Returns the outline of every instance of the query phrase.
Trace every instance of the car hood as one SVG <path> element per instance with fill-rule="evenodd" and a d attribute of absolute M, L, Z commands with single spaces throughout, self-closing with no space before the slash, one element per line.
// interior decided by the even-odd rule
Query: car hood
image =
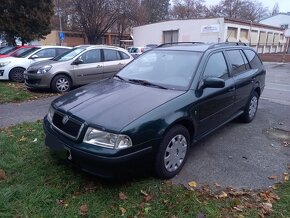
<path fill-rule="evenodd" d="M 184 91 L 168 90 L 139 85 L 117 80 L 118 79 L 108 79 L 82 87 L 54 100 L 52 104 L 55 108 L 69 114 L 80 118 L 90 125 L 98 127 L 107 130 L 118 132 L 122 130 L 126 126 L 132 122 L 155 108 L 186 92 Z"/>
<path fill-rule="evenodd" d="M 38 69 L 47 65 L 50 65 L 57 66 L 64 63 L 64 62 L 49 60 L 44 60 L 37 62 L 30 65 L 29 70 L 38 70 Z"/>
<path fill-rule="evenodd" d="M 18 60 L 18 58 L 7 56 L 9 57 L 4 57 L 0 59 L 1 63 L 2 62 L 14 61 Z"/>

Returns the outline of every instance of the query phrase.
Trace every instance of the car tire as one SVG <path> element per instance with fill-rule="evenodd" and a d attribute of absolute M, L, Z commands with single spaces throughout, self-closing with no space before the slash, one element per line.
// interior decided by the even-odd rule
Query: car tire
<path fill-rule="evenodd" d="M 245 107 L 244 112 L 241 116 L 241 121 L 245 123 L 250 123 L 255 117 L 258 107 L 259 96 L 257 92 L 254 91 L 251 95 Z"/>
<path fill-rule="evenodd" d="M 173 177 L 180 172 L 186 160 L 188 153 L 190 145 L 190 136 L 188 130 L 184 126 L 180 125 L 176 125 L 169 130 L 165 135 L 163 139 L 159 149 L 156 156 L 155 165 L 155 172 L 157 176 L 164 179 L 168 179 Z"/>
<path fill-rule="evenodd" d="M 51 84 L 51 88 L 54 92 L 61 93 L 70 91 L 72 84 L 71 80 L 68 76 L 64 75 L 58 75 L 54 77 Z"/>
<path fill-rule="evenodd" d="M 13 68 L 9 73 L 9 80 L 15 82 L 23 83 L 24 81 L 24 73 L 25 69 L 24 68 L 16 67 L 18 68 Z"/>

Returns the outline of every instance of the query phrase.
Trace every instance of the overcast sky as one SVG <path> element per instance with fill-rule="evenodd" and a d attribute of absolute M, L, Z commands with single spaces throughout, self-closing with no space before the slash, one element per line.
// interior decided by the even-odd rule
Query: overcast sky
<path fill-rule="evenodd" d="M 277 0 L 277 1 L 273 0 L 256 0 L 263 3 L 264 7 L 268 7 L 271 11 L 274 5 L 276 3 L 274 2 L 278 2 L 279 6 L 280 12 L 290 12 L 290 0 Z M 209 5 L 216 4 L 221 1 L 219 0 L 205 0 L 206 4 Z"/>

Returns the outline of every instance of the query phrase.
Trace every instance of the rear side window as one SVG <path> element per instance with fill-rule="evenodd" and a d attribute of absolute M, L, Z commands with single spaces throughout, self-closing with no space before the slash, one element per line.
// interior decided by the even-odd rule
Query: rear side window
<path fill-rule="evenodd" d="M 203 78 L 212 77 L 216 77 L 224 79 L 228 78 L 228 70 L 226 62 L 224 56 L 222 52 L 217 52 L 210 56 L 210 57 L 207 63 L 203 76 Z"/>
<path fill-rule="evenodd" d="M 54 48 L 46 48 L 48 49 L 44 49 L 34 54 L 35 55 L 39 56 L 37 57 L 40 58 L 50 58 L 55 57 L 56 53 L 56 49 Z"/>
<path fill-rule="evenodd" d="M 121 55 L 122 59 L 130 59 L 130 56 L 127 54 L 123 52 L 119 51 L 120 55 Z"/>
<path fill-rule="evenodd" d="M 104 61 L 112 61 L 121 60 L 121 58 L 119 52 L 115 50 L 109 49 L 105 49 L 103 50 L 104 52 Z"/>
<path fill-rule="evenodd" d="M 251 50 L 245 49 L 247 50 L 244 50 L 245 53 L 249 61 L 251 68 L 254 69 L 262 68 L 262 64 L 259 58 L 255 52 Z"/>
<path fill-rule="evenodd" d="M 56 56 L 58 56 L 70 50 L 71 49 L 65 48 L 57 48 L 56 51 Z"/>
<path fill-rule="evenodd" d="M 245 63 L 240 50 L 230 50 L 226 51 L 229 57 L 231 64 L 234 76 L 235 75 L 239 74 L 247 70 L 247 64 Z"/>

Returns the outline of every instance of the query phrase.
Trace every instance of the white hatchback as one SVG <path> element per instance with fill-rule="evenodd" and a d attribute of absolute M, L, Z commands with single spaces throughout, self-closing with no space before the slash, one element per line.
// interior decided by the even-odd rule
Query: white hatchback
<path fill-rule="evenodd" d="M 23 74 L 26 69 L 32 64 L 40 61 L 45 60 L 51 59 L 68 51 L 72 47 L 58 46 L 36 46 L 23 53 L 17 57 L 12 57 L 2 58 L 0 61 L 0 80 L 9 80 L 17 82 L 24 82 L 24 78 Z"/>

